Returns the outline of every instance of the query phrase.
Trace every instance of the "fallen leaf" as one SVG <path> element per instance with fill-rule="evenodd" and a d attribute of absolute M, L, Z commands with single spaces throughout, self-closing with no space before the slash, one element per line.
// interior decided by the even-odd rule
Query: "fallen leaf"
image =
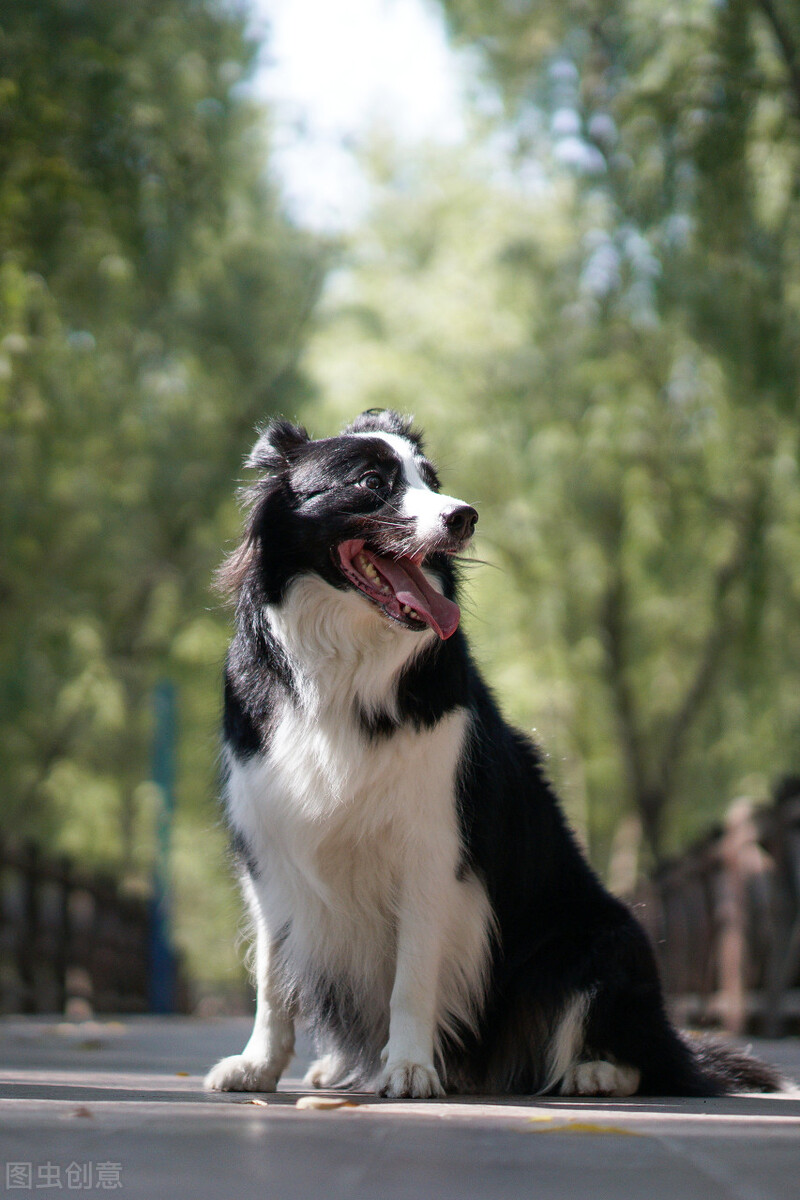
<path fill-rule="evenodd" d="M 177 1071 L 176 1074 L 177 1077 L 189 1077 L 189 1072 L 185 1071 Z"/>
<path fill-rule="evenodd" d="M 549 1128 L 537 1131 L 543 1133 L 585 1133 L 601 1135 L 643 1136 L 635 1131 L 621 1127 L 605 1125 L 587 1122 L 579 1122 L 575 1121 L 562 1124 L 554 1124 Z M 534 1117 L 528 1119 L 530 1123 L 549 1122 L 551 1118 Z"/>
<path fill-rule="evenodd" d="M 296 1103 L 295 1107 L 299 1109 L 320 1110 L 326 1110 L 343 1108 L 347 1107 L 354 1108 L 360 1106 L 350 1100 L 342 1098 L 328 1097 L 308 1095 L 299 1098 Z"/>

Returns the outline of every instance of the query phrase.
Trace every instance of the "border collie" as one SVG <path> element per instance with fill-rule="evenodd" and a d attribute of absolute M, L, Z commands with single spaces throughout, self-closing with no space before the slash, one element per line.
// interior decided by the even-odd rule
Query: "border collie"
<path fill-rule="evenodd" d="M 335 437 L 312 441 L 304 429 L 277 420 L 263 432 L 246 464 L 263 473 L 250 493 L 245 540 L 221 569 L 221 583 L 237 597 L 236 629 L 226 665 L 223 757 L 227 814 L 255 929 L 257 1005 L 253 1032 L 242 1054 L 222 1059 L 206 1077 L 206 1088 L 272 1092 L 293 1054 L 295 1019 L 310 1023 L 321 1053 L 305 1080 L 316 1087 L 365 1085 L 388 1097 L 434 1097 L 449 1092 L 628 1096 L 632 1093 L 702 1095 L 781 1086 L 774 1070 L 728 1048 L 686 1043 L 669 1023 L 648 938 L 625 906 L 604 889 L 573 840 L 533 743 L 506 723 L 469 653 L 459 622 L 457 559 L 471 539 L 478 514 L 473 507 L 443 493 L 418 431 L 393 411 L 370 410 Z"/>

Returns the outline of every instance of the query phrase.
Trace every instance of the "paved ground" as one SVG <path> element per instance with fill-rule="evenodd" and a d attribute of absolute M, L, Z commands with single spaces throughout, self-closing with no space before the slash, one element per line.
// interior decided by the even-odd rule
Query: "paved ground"
<path fill-rule="evenodd" d="M 81 1192 L 95 1197 L 115 1191 L 128 1200 L 161 1200 L 184 1195 L 191 1200 L 373 1200 L 481 1200 L 529 1197 L 564 1200 L 796 1200 L 800 1194 L 800 1096 L 737 1097 L 708 1101 L 630 1099 L 609 1101 L 577 1100 L 396 1102 L 355 1095 L 350 1106 L 327 1110 L 297 1108 L 304 1054 L 300 1054 L 277 1096 L 207 1095 L 201 1091 L 201 1075 L 220 1055 L 240 1051 L 248 1032 L 248 1021 L 129 1018 L 73 1025 L 38 1019 L 0 1020 L 0 1196 L 43 1198 Z M 757 1051 L 800 1077 L 800 1040 L 758 1044 Z"/>

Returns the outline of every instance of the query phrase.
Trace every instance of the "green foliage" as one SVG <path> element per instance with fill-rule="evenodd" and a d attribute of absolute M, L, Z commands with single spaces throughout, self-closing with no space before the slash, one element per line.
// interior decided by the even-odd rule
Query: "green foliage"
<path fill-rule="evenodd" d="M 400 154 L 376 142 L 368 154 L 375 203 L 330 274 L 304 361 L 328 251 L 288 222 L 268 181 L 268 121 L 243 88 L 257 51 L 232 7 L 210 0 L 31 0 L 4 8 L 0 24 L 0 779 L 5 827 L 146 881 L 158 798 L 148 781 L 152 685 L 166 674 L 179 684 L 180 731 L 175 865 L 180 938 L 205 978 L 233 972 L 232 909 L 214 800 L 219 671 L 228 632 L 208 580 L 239 525 L 231 487 L 254 426 L 272 411 L 305 416 L 315 432 L 331 432 L 361 408 L 387 404 L 418 415 L 451 490 L 479 506 L 478 564 L 467 567 L 467 623 L 489 677 L 518 723 L 537 730 L 572 816 L 602 866 L 621 822 L 635 813 L 655 854 L 675 847 L 709 823 L 739 790 L 759 791 L 796 763 L 800 718 L 800 508 L 797 454 L 800 303 L 800 21 L 789 3 L 700 0 L 536 3 L 442 0 L 455 38 L 476 47 L 505 106 L 494 130 L 486 105 L 473 148 Z"/>
<path fill-rule="evenodd" d="M 739 786 L 759 787 L 797 762 L 797 691 L 796 422 L 800 376 L 797 281 L 800 276 L 798 121 L 800 114 L 800 26 L 796 6 L 771 0 L 684 0 L 680 4 L 594 0 L 555 5 L 442 0 L 455 36 L 482 49 L 487 74 L 503 95 L 520 168 L 534 158 L 556 160 L 576 181 L 576 241 L 560 272 L 578 302 L 568 311 L 551 308 L 575 367 L 563 377 L 559 410 L 583 395 L 583 427 L 562 465 L 578 474 L 559 514 L 569 532 L 602 552 L 597 574 L 605 591 L 594 612 L 584 612 L 579 626 L 602 643 L 607 700 L 614 714 L 626 804 L 638 812 L 654 852 L 688 835 Z M 532 336 L 551 366 L 556 348 L 543 349 L 541 327 Z"/>
<path fill-rule="evenodd" d="M 695 165 L 691 199 L 668 205 L 665 179 L 651 182 L 645 149 L 601 168 L 598 147 L 582 141 L 572 167 L 558 161 L 558 136 L 542 132 L 545 109 L 526 113 L 524 97 L 518 122 L 536 130 L 537 176 L 520 149 L 517 175 L 502 174 L 491 148 L 446 157 L 440 152 L 390 166 L 385 148 L 376 152 L 377 204 L 325 299 L 327 323 L 317 336 L 310 360 L 333 425 L 359 406 L 394 405 L 418 415 L 447 469 L 447 489 L 476 503 L 481 513 L 477 553 L 500 570 L 470 567 L 471 628 L 491 677 L 521 725 L 538 728 L 573 817 L 601 864 L 626 813 L 638 813 L 652 851 L 662 853 L 707 826 L 740 788 L 760 790 L 794 763 L 800 721 L 797 620 L 797 488 L 793 269 L 797 247 L 784 226 L 772 246 L 758 215 L 768 199 L 723 201 L 731 182 L 731 143 L 713 161 Z M 579 107 L 579 71 L 562 71 Z M 710 219 L 713 172 L 717 172 L 718 222 Z M 641 118 L 644 100 L 631 102 L 633 125 Z M 742 121 L 738 100 L 724 119 Z"/>
<path fill-rule="evenodd" d="M 154 797 L 148 789 L 151 687 L 162 674 L 177 680 L 180 697 L 177 902 L 183 940 L 196 951 L 198 919 L 214 920 L 227 889 L 214 798 L 219 669 L 226 643 L 226 622 L 208 589 L 214 567 L 239 526 L 231 486 L 254 426 L 268 411 L 291 409 L 305 392 L 296 363 L 323 269 L 321 249 L 284 219 L 266 179 L 265 118 L 241 89 L 256 53 L 240 17 L 212 0 L 147 0 L 128 6 L 93 0 L 33 0 L 3 12 L 0 93 L 0 592 L 0 778 L 4 826 L 144 879 L 151 865 Z M 187 866 L 189 845 L 213 873 L 202 889 Z"/>

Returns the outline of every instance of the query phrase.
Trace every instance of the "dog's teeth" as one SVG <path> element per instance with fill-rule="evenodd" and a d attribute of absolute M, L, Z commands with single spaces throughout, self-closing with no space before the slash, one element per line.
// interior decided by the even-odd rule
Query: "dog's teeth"
<path fill-rule="evenodd" d="M 402 611 L 406 614 L 410 614 L 412 610 L 410 608 L 408 605 L 404 605 Z"/>
<path fill-rule="evenodd" d="M 366 557 L 362 552 L 357 559 L 359 569 L 365 577 L 371 580 L 378 580 L 379 574 L 375 567 Z"/>

